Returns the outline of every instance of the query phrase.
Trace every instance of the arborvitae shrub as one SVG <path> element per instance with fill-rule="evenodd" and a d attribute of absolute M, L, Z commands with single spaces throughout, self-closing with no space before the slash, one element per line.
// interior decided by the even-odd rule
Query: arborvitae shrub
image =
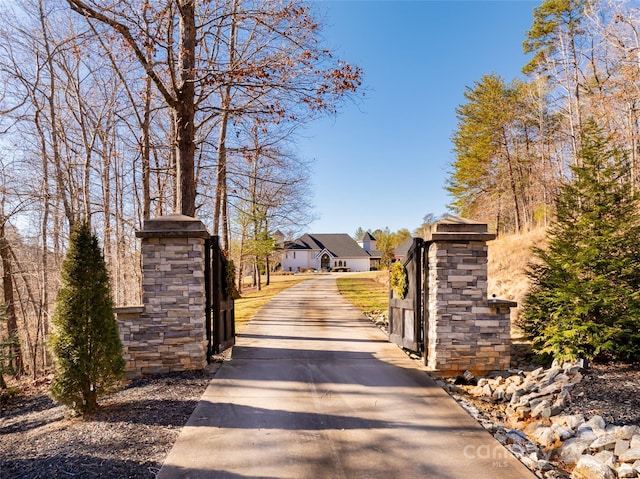
<path fill-rule="evenodd" d="M 51 389 L 51 395 L 55 400 L 72 408 L 79 413 L 93 412 L 97 407 L 98 398 L 114 390 L 119 386 L 124 374 L 125 361 L 115 319 L 107 269 L 97 238 L 91 231 L 88 223 L 82 223 L 73 229 L 68 250 L 62 266 L 62 286 L 57 297 L 55 310 L 52 320 L 53 332 L 49 342 L 55 358 L 55 374 Z"/>

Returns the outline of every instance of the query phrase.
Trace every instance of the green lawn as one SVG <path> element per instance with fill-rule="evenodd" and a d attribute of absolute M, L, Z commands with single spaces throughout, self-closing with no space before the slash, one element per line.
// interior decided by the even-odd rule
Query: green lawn
<path fill-rule="evenodd" d="M 343 296 L 355 306 L 364 313 L 369 316 L 379 313 L 387 313 L 389 305 L 389 293 L 388 286 L 376 281 L 376 277 L 387 272 L 372 272 L 355 275 L 351 275 L 343 277 L 337 279 L 337 283 L 338 289 Z"/>

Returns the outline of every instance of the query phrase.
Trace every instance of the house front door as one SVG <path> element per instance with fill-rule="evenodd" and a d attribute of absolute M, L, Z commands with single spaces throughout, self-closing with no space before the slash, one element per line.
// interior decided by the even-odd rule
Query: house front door
<path fill-rule="evenodd" d="M 330 266 L 330 260 L 329 255 L 325 253 L 325 254 L 322 255 L 321 260 L 321 270 L 324 271 L 328 271 Z"/>

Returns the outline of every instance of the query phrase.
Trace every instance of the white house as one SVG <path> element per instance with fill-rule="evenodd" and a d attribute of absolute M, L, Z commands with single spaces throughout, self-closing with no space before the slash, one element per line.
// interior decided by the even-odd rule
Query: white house
<path fill-rule="evenodd" d="M 383 252 L 378 250 L 377 249 L 377 241 L 369 232 L 365 232 L 358 244 L 369 254 L 370 258 L 370 269 L 375 271 L 379 267 L 381 260 Z"/>
<path fill-rule="evenodd" d="M 343 268 L 352 271 L 370 271 L 371 255 L 361 247 L 347 234 L 306 234 L 293 241 L 285 243 L 282 254 L 282 270 L 294 272 L 310 269 L 321 271 L 327 271 L 337 268 Z"/>

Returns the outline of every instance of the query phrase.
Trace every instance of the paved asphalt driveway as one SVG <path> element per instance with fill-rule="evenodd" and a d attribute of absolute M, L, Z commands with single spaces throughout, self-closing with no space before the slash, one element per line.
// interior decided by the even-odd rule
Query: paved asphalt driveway
<path fill-rule="evenodd" d="M 157 478 L 293 478 L 298 479 L 359 478 L 530 479 L 535 477 L 430 379 L 419 362 L 409 358 L 337 293 L 334 276 L 326 275 L 297 285 L 276 296 L 240 334 L 231 361 L 224 364 L 211 382 L 167 458 Z"/>

